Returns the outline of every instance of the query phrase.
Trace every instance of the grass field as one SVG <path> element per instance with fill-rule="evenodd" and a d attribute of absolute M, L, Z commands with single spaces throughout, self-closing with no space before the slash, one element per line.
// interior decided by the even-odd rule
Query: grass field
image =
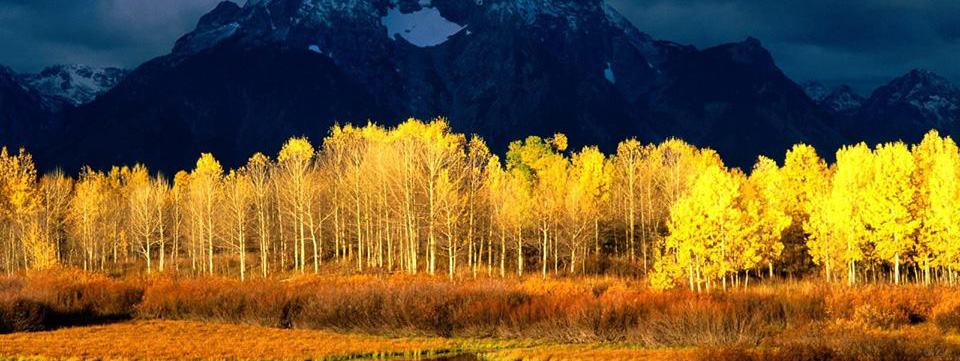
<path fill-rule="evenodd" d="M 960 361 L 960 289 L 949 287 L 871 285 L 852 287 L 804 282 L 767 284 L 724 292 L 653 291 L 634 281 L 608 278 L 582 279 L 483 279 L 451 281 L 434 277 L 388 276 L 310 276 L 279 280 L 242 281 L 216 278 L 110 278 L 78 271 L 0 278 L 0 359 L 49 360 L 324 360 L 362 358 L 420 358 L 463 353 L 477 354 L 488 361 L 694 360 L 707 361 Z"/>
<path fill-rule="evenodd" d="M 104 325 L 65 328 L 53 331 L 16 333 L 0 335 L 0 359 L 33 360 L 150 360 L 154 361 L 195 360 L 337 360 L 363 358 L 419 358 L 516 346 L 517 343 L 489 341 L 480 342 L 476 341 L 435 338 L 389 338 L 373 336 L 351 335 L 315 330 L 295 330 L 194 321 L 130 321 Z"/>

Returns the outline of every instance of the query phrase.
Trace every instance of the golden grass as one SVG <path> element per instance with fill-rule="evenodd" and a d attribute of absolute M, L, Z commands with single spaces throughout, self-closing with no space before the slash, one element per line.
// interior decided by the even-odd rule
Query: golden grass
<path fill-rule="evenodd" d="M 266 327 L 233 325 L 220 323 L 187 321 L 134 321 L 107 325 L 69 328 L 54 331 L 0 335 L 0 359 L 15 360 L 144 360 L 160 361 L 172 360 L 338 360 L 356 358 L 419 357 L 499 346 L 494 343 L 484 345 L 460 340 L 433 338 L 408 338 L 396 339 L 376 336 L 348 335 L 323 331 L 275 329 Z"/>
<path fill-rule="evenodd" d="M 481 358 L 491 361 L 515 361 L 519 360 L 526 361 L 693 361 L 697 360 L 695 352 L 689 349 L 643 349 L 626 346 L 619 348 L 615 345 L 592 344 L 590 345 L 560 345 L 540 346 L 528 348 L 503 350 L 483 354 Z"/>

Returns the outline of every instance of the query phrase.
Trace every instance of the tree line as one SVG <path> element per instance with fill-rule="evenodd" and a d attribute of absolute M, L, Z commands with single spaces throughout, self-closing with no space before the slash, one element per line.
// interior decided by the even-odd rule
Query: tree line
<path fill-rule="evenodd" d="M 318 149 L 306 138 L 291 138 L 274 158 L 257 153 L 240 169 L 225 170 L 212 154 L 202 154 L 194 169 L 166 177 L 139 165 L 102 171 L 85 168 L 74 178 L 57 171 L 39 176 L 28 153 L 0 153 L 0 224 L 2 268 L 7 272 L 66 266 L 110 272 L 138 265 L 147 273 L 169 271 L 248 277 L 317 272 L 328 263 L 357 270 L 501 277 L 528 275 L 610 273 L 615 260 L 661 289 L 684 284 L 692 290 L 749 285 L 750 279 L 819 273 L 828 281 L 954 282 L 960 257 L 959 152 L 955 141 L 931 131 L 918 146 L 890 143 L 871 148 L 864 144 L 843 147 L 829 166 L 810 146 L 799 144 L 788 151 L 783 165 L 761 156 L 749 174 L 725 166 L 717 153 L 674 139 L 648 145 L 632 139 L 621 142 L 614 154 L 604 154 L 596 146 L 569 151 L 566 136 L 531 137 L 512 143 L 503 158 L 491 152 L 481 138 L 454 133 L 444 119 L 425 122 L 412 119 L 392 129 L 372 124 L 335 126 Z"/>

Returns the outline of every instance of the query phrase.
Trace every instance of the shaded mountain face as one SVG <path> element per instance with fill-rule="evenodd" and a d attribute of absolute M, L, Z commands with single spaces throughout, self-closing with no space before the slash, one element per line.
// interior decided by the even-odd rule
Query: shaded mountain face
<path fill-rule="evenodd" d="M 939 129 L 942 134 L 960 137 L 960 90 L 943 77 L 926 70 L 914 70 L 875 90 L 871 96 L 864 103 L 858 115 L 857 123 L 845 131 L 849 133 L 858 132 L 863 134 L 864 139 L 872 143 L 884 141 L 897 140 L 913 143 L 919 142 L 925 133 L 932 129 Z"/>
<path fill-rule="evenodd" d="M 780 159 L 792 144 L 804 142 L 813 145 L 825 153 L 840 144 L 842 140 L 828 122 L 830 116 L 819 108 L 806 94 L 775 65 L 770 55 L 757 40 L 751 38 L 741 43 L 729 44 L 698 51 L 679 51 L 669 56 L 663 67 L 664 79 L 663 85 L 654 90 L 649 106 L 653 122 L 668 135 L 690 140 L 696 144 L 715 148 L 728 164 L 747 169 L 755 162 L 758 154 Z"/>
<path fill-rule="evenodd" d="M 92 101 L 98 96 L 113 88 L 129 73 L 125 70 L 116 68 L 97 68 L 81 65 L 56 65 L 44 69 L 40 73 L 20 75 L 20 82 L 38 92 L 50 104 L 56 106 L 62 104 L 73 106 L 78 106 Z"/>
<path fill-rule="evenodd" d="M 61 165 L 70 170 L 87 163 L 102 166 L 140 162 L 168 171 L 190 167 L 200 152 L 214 152 L 229 167 L 239 166 L 255 151 L 275 152 L 289 136 L 306 135 L 318 141 L 335 122 L 395 124 L 409 117 L 448 117 L 455 131 L 482 135 L 496 151 L 504 151 L 509 142 L 527 135 L 568 134 L 572 145 L 596 144 L 611 152 L 618 142 L 631 136 L 653 143 L 675 135 L 700 146 L 715 147 L 730 165 L 749 168 L 759 154 L 780 158 L 792 143 L 805 142 L 830 151 L 843 140 L 829 125 L 831 117 L 777 68 L 769 54 L 756 39 L 703 50 L 649 38 L 601 0 L 250 0 L 242 7 L 226 1 L 201 19 L 196 30 L 179 39 L 172 53 L 139 67 L 114 88 L 91 103 L 64 112 L 66 139 L 42 154 L 46 166 Z"/>
<path fill-rule="evenodd" d="M 212 152 L 227 165 L 240 166 L 255 152 L 276 153 L 283 141 L 291 136 L 305 135 L 313 139 L 321 139 L 333 123 L 369 119 L 394 119 L 396 115 L 388 112 L 358 83 L 345 75 L 328 59 L 307 51 L 268 46 L 250 49 L 230 44 L 186 58 L 160 58 L 143 65 L 115 89 L 88 105 L 66 113 L 68 138 L 53 153 L 56 161 L 76 167 L 86 164 L 101 168 L 122 164 L 143 163 L 172 175 L 174 171 L 191 168 L 200 152 Z"/>
<path fill-rule="evenodd" d="M 801 85 L 808 96 L 823 109 L 835 117 L 839 121 L 848 121 L 857 115 L 866 100 L 847 85 L 842 85 L 829 89 L 817 82 L 806 82 Z"/>
<path fill-rule="evenodd" d="M 0 66 L 0 143 L 10 148 L 26 147 L 37 149 L 44 147 L 55 137 L 53 133 L 55 129 L 54 114 L 50 111 L 50 107 L 38 93 L 20 83 L 16 74 L 6 67 Z"/>

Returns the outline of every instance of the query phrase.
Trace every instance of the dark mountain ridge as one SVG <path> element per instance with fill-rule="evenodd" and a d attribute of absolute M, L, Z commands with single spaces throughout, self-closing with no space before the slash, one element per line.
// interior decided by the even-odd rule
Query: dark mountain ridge
<path fill-rule="evenodd" d="M 19 115 L 1 119 L 9 144 L 30 144 L 46 169 L 59 165 L 70 172 L 87 163 L 100 168 L 118 164 L 144 163 L 166 172 L 190 168 L 200 152 L 213 152 L 227 167 L 241 166 L 254 151 L 274 153 L 289 136 L 306 135 L 318 142 L 334 123 L 375 121 L 389 126 L 410 118 L 448 117 L 455 131 L 482 135 L 495 151 L 504 151 L 509 142 L 525 136 L 567 133 L 573 146 L 596 144 L 611 152 L 619 141 L 631 137 L 650 143 L 676 136 L 699 146 L 715 148 L 730 165 L 748 169 L 759 154 L 779 159 L 792 144 L 804 142 L 816 146 L 828 160 L 840 144 L 858 141 L 913 140 L 934 126 L 947 134 L 956 133 L 957 89 L 934 74 L 918 70 L 863 98 L 844 87 L 811 98 L 777 67 L 769 52 L 755 39 L 703 49 L 655 39 L 641 32 L 602 0 L 371 0 L 251 0 L 242 6 L 224 1 L 200 20 L 195 30 L 181 37 L 171 53 L 145 63 L 96 100 L 57 112 L 49 111 L 43 96 L 21 86 L 5 85 L 0 111 Z"/>
<path fill-rule="evenodd" d="M 836 119 L 835 127 L 850 141 L 864 141 L 872 145 L 876 143 L 901 140 L 910 143 L 918 143 L 930 129 L 938 129 L 943 135 L 960 136 L 960 90 L 943 77 L 929 70 L 917 69 L 892 80 L 887 84 L 878 88 L 866 99 L 854 93 L 848 86 L 841 86 L 829 91 L 815 83 L 807 83 L 806 88 L 808 94 Z"/>
<path fill-rule="evenodd" d="M 826 150 L 841 144 L 843 138 L 830 126 L 831 118 L 776 66 L 771 56 L 756 39 L 702 50 L 652 38 L 641 32 L 601 0 L 543 0 L 435 1 L 263 0 L 241 6 L 226 1 L 202 18 L 195 30 L 178 41 L 172 53 L 149 62 L 133 71 L 123 82 L 93 102 L 64 112 L 63 130 L 71 136 L 43 154 L 43 162 L 73 169 L 87 163 L 100 167 L 141 162 L 168 172 L 190 167 L 200 152 L 213 152 L 229 167 L 239 166 L 255 151 L 273 152 L 290 136 L 305 135 L 319 141 L 336 122 L 396 124 L 409 117 L 428 118 L 447 116 L 456 131 L 481 135 L 499 152 L 511 141 L 529 135 L 569 134 L 573 146 L 596 144 L 611 152 L 620 140 L 634 136 L 649 143 L 677 136 L 697 145 L 716 148 L 730 165 L 748 168 L 759 154 L 779 158 L 792 143 L 805 142 Z"/>

